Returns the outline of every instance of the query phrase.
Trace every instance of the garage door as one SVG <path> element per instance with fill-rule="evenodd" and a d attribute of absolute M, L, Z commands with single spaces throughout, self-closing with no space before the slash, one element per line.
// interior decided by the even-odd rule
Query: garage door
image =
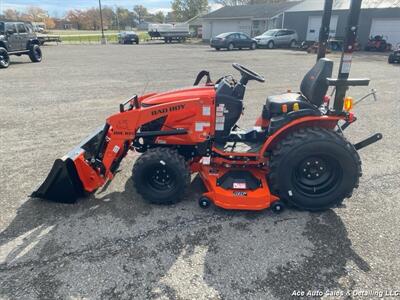
<path fill-rule="evenodd" d="M 219 20 L 217 21 L 213 21 L 211 27 L 212 25 L 211 33 L 212 31 L 212 37 L 214 37 L 221 33 L 238 31 L 243 32 L 249 34 L 251 33 L 251 21 L 243 20 L 240 21 L 238 20 L 233 21 L 229 20 Z"/>
<path fill-rule="evenodd" d="M 306 40 L 309 41 L 318 41 L 319 37 L 319 33 L 322 21 L 322 16 L 310 16 L 308 20 L 308 26 Z M 338 15 L 334 15 L 331 17 L 330 26 L 330 36 L 332 37 L 336 36 L 336 31 L 338 19 Z"/>
<path fill-rule="evenodd" d="M 371 33 L 370 31 L 371 36 L 382 35 L 386 38 L 388 42 L 395 46 L 396 45 L 400 42 L 400 19 L 373 19 L 372 22 L 371 29 Z"/>

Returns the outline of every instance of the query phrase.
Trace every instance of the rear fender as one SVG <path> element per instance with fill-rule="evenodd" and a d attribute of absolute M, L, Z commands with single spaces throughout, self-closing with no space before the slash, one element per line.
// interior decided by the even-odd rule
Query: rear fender
<path fill-rule="evenodd" d="M 8 51 L 9 51 L 8 44 L 8 42 L 6 41 L 0 41 L 0 47 L 4 48 Z"/>
<path fill-rule="evenodd" d="M 346 116 L 309 116 L 297 119 L 296 119 L 282 127 L 267 139 L 260 151 L 261 154 L 263 154 L 267 151 L 271 150 L 277 143 L 288 135 L 288 134 L 301 128 L 310 127 L 321 127 L 329 129 L 334 129 L 337 124 L 339 120 L 344 120 Z"/>
<path fill-rule="evenodd" d="M 40 43 L 38 39 L 32 39 L 28 40 L 26 48 L 29 49 L 30 49 L 31 46 L 36 45 L 40 45 Z"/>

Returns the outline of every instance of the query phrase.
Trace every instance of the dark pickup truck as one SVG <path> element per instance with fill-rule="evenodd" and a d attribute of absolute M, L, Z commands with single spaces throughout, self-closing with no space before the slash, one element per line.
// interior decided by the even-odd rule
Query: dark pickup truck
<path fill-rule="evenodd" d="M 10 56 L 13 55 L 21 56 L 22 55 L 28 55 L 32 62 L 41 62 L 42 58 L 42 53 L 40 47 L 40 43 L 38 39 L 30 26 L 22 22 L 10 22 L 0 21 L 0 68 L 7 68 L 10 63 Z"/>

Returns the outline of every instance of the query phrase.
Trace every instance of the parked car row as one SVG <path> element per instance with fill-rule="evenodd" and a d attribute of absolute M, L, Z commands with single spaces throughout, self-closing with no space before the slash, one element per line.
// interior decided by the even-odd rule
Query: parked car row
<path fill-rule="evenodd" d="M 278 47 L 288 47 L 293 48 L 297 46 L 298 36 L 295 30 L 283 29 L 273 29 L 265 32 L 261 35 L 252 38 L 245 33 L 241 32 L 229 32 L 220 34 L 215 37 L 211 39 L 210 44 L 211 47 L 217 50 L 225 49 L 229 50 L 238 49 L 249 49 L 253 50 L 257 48 L 266 47 L 270 49 Z"/>

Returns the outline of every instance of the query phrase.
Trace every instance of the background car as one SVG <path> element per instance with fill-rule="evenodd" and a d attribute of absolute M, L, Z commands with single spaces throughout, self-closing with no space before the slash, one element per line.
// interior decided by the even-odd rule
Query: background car
<path fill-rule="evenodd" d="M 239 49 L 248 48 L 252 50 L 257 49 L 257 42 L 245 33 L 239 32 L 229 32 L 227 33 L 223 33 L 211 39 L 210 46 L 214 49 L 219 50 L 223 48 L 228 50 Z"/>
<path fill-rule="evenodd" d="M 396 45 L 395 50 L 391 53 L 390 54 L 388 58 L 388 62 L 389 64 L 400 63 L 400 43 Z"/>
<path fill-rule="evenodd" d="M 284 47 L 286 46 L 292 48 L 296 46 L 298 38 L 297 32 L 295 30 L 283 29 L 273 29 L 265 32 L 261 35 L 255 37 L 256 42 L 259 47 L 266 47 L 270 49 L 277 47 Z"/>
<path fill-rule="evenodd" d="M 139 44 L 139 36 L 134 32 L 122 32 L 118 34 L 118 42 L 121 44 L 132 44 L 134 43 Z"/>
<path fill-rule="evenodd" d="M 42 53 L 40 47 L 40 43 L 36 36 L 33 32 L 31 26 L 22 22 L 0 22 L 0 68 L 7 68 L 10 63 L 10 56 L 13 55 L 19 56 L 24 55 L 28 55 L 32 62 L 41 62 L 42 58 Z"/>

